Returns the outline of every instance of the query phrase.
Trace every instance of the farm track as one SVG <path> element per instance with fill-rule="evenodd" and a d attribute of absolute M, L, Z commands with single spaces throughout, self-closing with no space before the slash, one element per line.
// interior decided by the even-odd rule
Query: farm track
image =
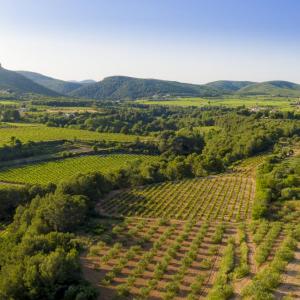
<path fill-rule="evenodd" d="M 78 148 L 72 148 L 52 154 L 36 155 L 32 157 L 22 158 L 20 158 L 3 162 L 0 162 L 0 169 L 6 169 L 4 168 L 23 166 L 28 164 L 32 164 L 40 162 L 46 162 L 56 160 L 61 160 L 66 158 L 61 154 L 65 151 L 69 152 L 73 154 L 72 158 L 73 157 L 84 155 L 93 154 L 93 150 L 89 147 L 82 147 Z"/>
<path fill-rule="evenodd" d="M 15 186 L 25 186 L 25 184 L 20 182 L 19 183 L 17 182 L 5 181 L 1 180 L 3 181 L 0 181 L 0 185 L 4 185 Z"/>

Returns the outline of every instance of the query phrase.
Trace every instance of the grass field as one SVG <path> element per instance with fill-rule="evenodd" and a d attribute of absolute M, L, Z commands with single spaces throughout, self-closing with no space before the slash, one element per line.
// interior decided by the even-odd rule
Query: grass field
<path fill-rule="evenodd" d="M 42 141 L 67 140 L 81 140 L 88 141 L 101 140 L 123 142 L 132 142 L 136 140 L 137 136 L 132 135 L 128 135 L 116 133 L 101 133 L 90 131 L 84 130 L 63 128 L 51 127 L 47 127 L 43 125 L 35 124 L 37 125 L 31 124 L 33 125 L 18 123 L 13 123 L 16 127 L 15 126 L 8 128 L 0 128 L 0 146 L 4 145 L 9 143 L 11 137 L 13 136 L 20 139 L 22 142 L 33 141 L 37 142 Z M 141 139 L 145 139 L 143 136 Z"/>
<path fill-rule="evenodd" d="M 94 155 L 84 156 L 64 159 L 55 161 L 45 162 L 4 169 L 0 171 L 0 181 L 7 182 L 25 183 L 34 184 L 46 184 L 50 182 L 57 183 L 63 179 L 67 179 L 78 173 L 86 173 L 96 171 L 106 173 L 120 168 L 126 165 L 126 163 L 137 159 L 148 160 L 154 161 L 158 157 L 147 155 L 123 154 L 113 154 L 111 155 L 100 156 Z"/>
<path fill-rule="evenodd" d="M 19 104 L 21 102 L 10 100 L 0 100 L 0 105 L 14 106 Z"/>
<path fill-rule="evenodd" d="M 101 109 L 90 107 L 43 107 L 43 111 L 44 110 L 49 113 L 61 113 L 59 112 L 66 113 L 78 113 L 91 112 L 89 113 L 101 112 Z"/>
<path fill-rule="evenodd" d="M 216 98 L 217 99 L 191 98 L 177 98 L 173 100 L 139 100 L 139 103 L 153 105 L 181 106 L 194 106 L 198 107 L 209 106 L 222 106 L 235 107 L 245 105 L 245 107 L 269 107 L 286 110 L 286 109 L 295 110 L 291 105 L 291 103 L 295 103 L 296 99 L 281 98 L 277 98 L 271 99 L 273 98 L 253 97 L 243 97 L 239 98 L 224 98 L 220 99 Z"/>

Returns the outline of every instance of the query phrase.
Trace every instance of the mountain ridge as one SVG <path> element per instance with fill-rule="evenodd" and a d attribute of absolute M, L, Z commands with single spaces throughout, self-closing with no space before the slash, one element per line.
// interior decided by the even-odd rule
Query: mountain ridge
<path fill-rule="evenodd" d="M 83 84 L 76 82 L 66 81 L 58 79 L 38 73 L 29 71 L 17 71 L 17 73 L 18 73 L 33 81 L 38 84 L 43 86 L 60 94 L 66 95 L 76 89 L 80 88 Z"/>
<path fill-rule="evenodd" d="M 292 82 L 286 81 L 275 80 L 271 81 L 268 81 L 259 83 L 255 83 L 248 86 L 242 88 L 238 91 L 236 92 L 240 95 L 260 95 L 281 96 L 291 96 L 300 97 L 300 85 Z"/>
<path fill-rule="evenodd" d="M 60 94 L 40 85 L 35 82 L 16 72 L 8 70 L 0 66 L 0 91 L 5 93 L 28 94 L 35 94 L 55 97 L 60 96 Z"/>
<path fill-rule="evenodd" d="M 0 91 L 8 91 L 15 92 L 19 94 L 36 94 L 50 96 L 63 96 L 81 98 L 87 98 L 99 100 L 134 100 L 144 98 L 154 98 L 156 99 L 177 96 L 175 97 L 216 97 L 226 95 L 233 95 L 248 96 L 255 95 L 293 97 L 300 97 L 300 85 L 289 81 L 277 80 L 262 82 L 223 80 L 215 81 L 204 84 L 198 84 L 184 83 L 177 81 L 163 80 L 151 78 L 139 78 L 121 75 L 105 77 L 103 80 L 96 82 L 92 80 L 74 81 L 66 81 L 54 78 L 38 73 L 26 71 L 12 71 L 5 69 L 0 66 Z"/>
<path fill-rule="evenodd" d="M 199 85 L 186 83 L 182 83 L 177 81 L 173 81 L 154 79 L 150 78 L 144 79 L 134 77 L 120 76 L 110 76 L 105 78 L 101 81 L 80 88 L 69 94 L 72 96 L 99 99 L 107 99 L 114 100 L 122 98 L 132 100 L 144 97 L 162 96 L 166 95 L 175 96 L 216 96 L 220 94 L 218 91 L 213 88 L 203 85 Z"/>

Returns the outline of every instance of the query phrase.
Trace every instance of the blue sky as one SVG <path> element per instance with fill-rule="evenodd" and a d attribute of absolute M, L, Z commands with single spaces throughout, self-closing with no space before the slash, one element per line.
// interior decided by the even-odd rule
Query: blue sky
<path fill-rule="evenodd" d="M 0 0 L 0 61 L 6 68 L 28 70 L 39 72 L 62 79 L 81 79 L 92 78 L 98 80 L 110 75 L 125 75 L 150 78 L 157 78 L 199 83 L 222 79 L 263 81 L 267 80 L 280 79 L 300 82 L 300 1 L 292 0 L 105 0 Z"/>

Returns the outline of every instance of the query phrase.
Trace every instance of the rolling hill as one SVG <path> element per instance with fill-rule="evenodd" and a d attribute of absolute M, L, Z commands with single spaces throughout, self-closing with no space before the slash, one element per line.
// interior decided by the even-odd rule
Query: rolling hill
<path fill-rule="evenodd" d="M 281 97 L 300 97 L 300 85 L 298 84 L 286 81 L 273 81 L 261 82 L 221 80 L 199 85 L 172 81 L 153 79 L 145 79 L 123 76 L 113 76 L 104 78 L 102 81 L 96 82 L 92 80 L 74 81 L 65 81 L 46 76 L 38 73 L 25 71 L 12 71 L 5 69 L 0 66 L 0 92 L 20 94 L 36 94 L 48 96 L 67 96 L 79 98 L 86 98 L 100 100 L 132 100 L 144 98 L 164 99 L 170 97 L 218 97 L 224 95 L 231 95 L 246 96 L 259 95 Z"/>
<path fill-rule="evenodd" d="M 177 81 L 171 81 L 152 79 L 144 79 L 122 76 L 111 76 L 113 77 L 108 77 L 99 82 L 82 87 L 70 93 L 72 96 L 97 99 L 107 99 L 114 100 L 125 99 L 132 100 L 145 97 L 166 96 L 215 96 L 220 95 L 219 91 L 211 87 L 204 85 L 199 85 L 176 82 Z"/>
<path fill-rule="evenodd" d="M 299 97 L 300 95 L 300 85 L 298 84 L 286 81 L 267 81 L 269 82 L 256 83 L 246 86 L 237 91 L 237 94 L 242 95 L 259 95 L 280 96 L 284 96 Z"/>
<path fill-rule="evenodd" d="M 35 82 L 36 83 L 45 87 L 60 94 L 66 95 L 76 89 L 80 88 L 83 84 L 79 82 L 73 82 L 65 81 L 46 76 L 38 73 L 26 71 L 18 71 L 18 73 Z"/>
<path fill-rule="evenodd" d="M 220 81 L 216 81 L 208 83 L 205 85 L 224 93 L 232 93 L 237 91 L 249 85 L 254 84 L 254 82 L 248 81 L 236 81 L 222 80 L 218 80 Z"/>
<path fill-rule="evenodd" d="M 133 100 L 141 98 L 157 98 L 167 96 L 204 97 L 212 97 L 226 95 L 242 95 L 240 96 L 253 95 L 282 96 L 287 96 L 296 97 L 300 96 L 300 85 L 285 81 L 274 81 L 258 83 L 247 81 L 234 81 L 224 80 L 212 82 L 206 84 L 200 85 L 153 79 L 144 79 L 122 76 L 114 76 L 106 78 L 99 82 L 83 86 L 69 93 L 70 96 L 89 98 L 100 100 L 108 99 L 109 100 Z"/>
<path fill-rule="evenodd" d="M 69 82 L 77 83 L 82 85 L 87 84 L 96 83 L 96 81 L 91 79 L 87 79 L 85 80 L 78 81 L 76 80 L 70 80 Z"/>
<path fill-rule="evenodd" d="M 14 71 L 7 70 L 0 66 L 0 92 L 5 93 L 14 93 L 19 95 L 22 94 L 36 94 L 48 96 L 59 96 L 59 94 L 45 87 L 40 85 L 20 74 Z"/>

